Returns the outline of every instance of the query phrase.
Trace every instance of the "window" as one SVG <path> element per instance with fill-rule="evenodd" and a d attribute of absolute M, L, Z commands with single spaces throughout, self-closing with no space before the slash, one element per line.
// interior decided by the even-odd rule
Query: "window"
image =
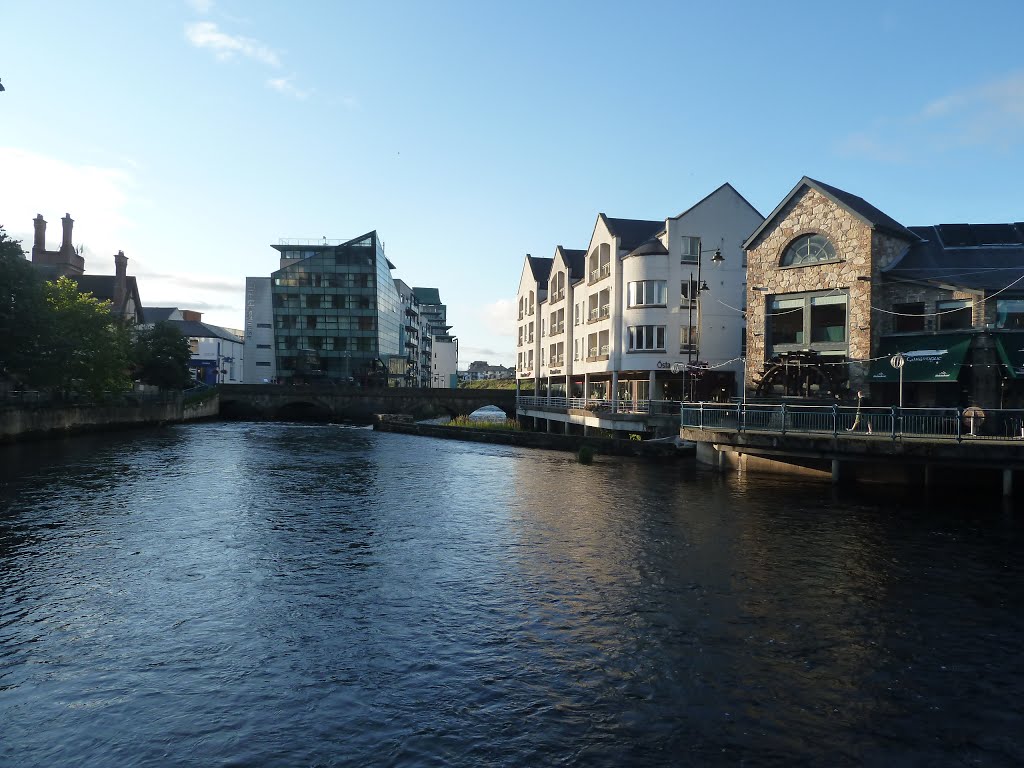
<path fill-rule="evenodd" d="M 697 326 L 681 326 L 680 349 L 680 354 L 690 354 L 696 352 Z"/>
<path fill-rule="evenodd" d="M 996 304 L 996 327 L 1001 329 L 1024 330 L 1024 300 L 1020 299 L 997 299 Z"/>
<path fill-rule="evenodd" d="M 598 294 L 592 294 L 588 300 L 588 321 L 591 322 L 608 318 L 610 314 L 610 289 L 604 289 Z"/>
<path fill-rule="evenodd" d="M 589 257 L 589 282 L 592 283 L 599 281 L 610 275 L 610 247 L 606 242 L 593 250 Z"/>
<path fill-rule="evenodd" d="M 592 360 L 597 358 L 599 354 L 598 335 L 594 333 L 588 335 L 587 348 L 587 359 Z"/>
<path fill-rule="evenodd" d="M 937 326 L 939 330 L 962 329 L 971 328 L 973 324 L 972 311 L 973 302 L 969 300 L 950 300 L 937 302 Z"/>
<path fill-rule="evenodd" d="M 255 366 L 268 366 L 268 367 L 272 364 L 268 361 L 257 361 Z"/>
<path fill-rule="evenodd" d="M 823 234 L 808 234 L 799 237 L 792 242 L 786 250 L 782 258 L 781 266 L 803 266 L 816 263 L 836 261 L 837 257 L 834 246 Z"/>
<path fill-rule="evenodd" d="M 681 263 L 697 263 L 699 259 L 701 241 L 699 237 L 691 236 L 683 236 L 681 239 Z"/>
<path fill-rule="evenodd" d="M 629 336 L 629 351 L 641 351 L 652 350 L 665 351 L 665 326 L 661 326 L 643 325 L 644 326 L 632 326 L 628 328 Z"/>
<path fill-rule="evenodd" d="M 565 274 L 564 272 L 558 272 L 556 275 L 552 276 L 549 286 L 549 301 L 555 302 L 564 298 Z"/>
<path fill-rule="evenodd" d="M 770 304 L 770 315 L 767 319 L 771 334 L 772 345 L 781 345 L 802 344 L 804 340 L 804 322 L 805 300 L 801 299 L 775 299 Z"/>
<path fill-rule="evenodd" d="M 271 349 L 271 345 L 269 344 L 257 344 L 256 347 L 258 349 Z"/>
<path fill-rule="evenodd" d="M 839 294 L 831 291 L 826 293 L 792 294 L 776 297 L 768 303 L 766 326 L 770 356 L 793 348 L 823 351 L 845 351 L 847 342 L 848 295 L 844 293 Z"/>
<path fill-rule="evenodd" d="M 810 305 L 811 342 L 846 342 L 846 297 L 842 295 L 811 297 Z"/>
<path fill-rule="evenodd" d="M 695 303 L 698 291 L 697 290 L 697 280 L 687 280 L 681 282 L 681 295 L 680 306 L 684 307 Z"/>
<path fill-rule="evenodd" d="M 897 304 L 893 306 L 893 326 L 894 332 L 916 332 L 925 330 L 925 305 L 923 301 L 913 303 Z"/>
<path fill-rule="evenodd" d="M 646 306 L 665 306 L 667 301 L 667 282 L 662 280 L 641 281 L 630 282 L 627 287 L 627 301 L 629 307 Z"/>
<path fill-rule="evenodd" d="M 268 329 L 272 327 L 273 326 L 269 323 L 257 323 L 256 327 L 259 328 L 264 328 Z"/>
<path fill-rule="evenodd" d="M 574 304 L 574 325 L 578 326 L 580 322 L 580 304 Z"/>

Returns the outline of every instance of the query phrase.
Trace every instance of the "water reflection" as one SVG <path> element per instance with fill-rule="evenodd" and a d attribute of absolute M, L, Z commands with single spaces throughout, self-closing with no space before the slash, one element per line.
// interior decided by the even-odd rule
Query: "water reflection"
<path fill-rule="evenodd" d="M 586 467 L 565 453 L 445 441 L 341 427 L 234 423 L 198 425 L 7 450 L 0 495 L 0 765 L 160 765 L 202 762 L 262 765 L 327 764 L 451 765 L 878 764 L 1013 764 L 1024 757 L 1016 727 L 1022 631 L 1020 523 L 996 513 L 943 510 L 778 480 L 708 474 L 683 465 L 601 457 Z"/>

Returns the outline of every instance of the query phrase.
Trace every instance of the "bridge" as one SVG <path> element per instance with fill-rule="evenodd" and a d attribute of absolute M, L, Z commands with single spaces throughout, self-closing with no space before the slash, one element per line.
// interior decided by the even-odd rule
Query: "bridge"
<path fill-rule="evenodd" d="M 508 418 L 516 418 L 515 390 L 482 389 L 370 388 L 324 385 L 223 384 L 218 386 L 220 393 L 220 417 L 231 419 L 244 419 L 371 423 L 375 414 L 405 414 L 418 420 L 466 415 L 482 407 L 490 405 L 501 409 Z"/>

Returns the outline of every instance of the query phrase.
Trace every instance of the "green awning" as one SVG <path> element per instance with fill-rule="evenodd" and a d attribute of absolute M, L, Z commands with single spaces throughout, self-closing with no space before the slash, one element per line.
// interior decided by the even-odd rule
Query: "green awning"
<path fill-rule="evenodd" d="M 881 358 L 872 361 L 869 377 L 869 382 L 900 382 L 900 372 L 889 361 L 898 352 L 904 355 L 903 382 L 949 382 L 957 380 L 972 337 L 964 334 L 937 334 L 925 336 L 891 336 L 882 338 L 876 357 Z"/>
<path fill-rule="evenodd" d="M 1002 333 L 995 336 L 996 348 L 999 356 L 1011 378 L 1024 378 L 1024 333 Z"/>

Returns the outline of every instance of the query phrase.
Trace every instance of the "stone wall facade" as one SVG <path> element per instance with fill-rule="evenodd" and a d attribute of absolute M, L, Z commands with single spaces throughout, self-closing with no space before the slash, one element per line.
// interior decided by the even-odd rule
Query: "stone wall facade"
<path fill-rule="evenodd" d="M 899 257 L 908 245 L 906 241 L 874 230 L 860 218 L 811 187 L 804 187 L 777 215 L 773 223 L 749 245 L 747 257 L 747 367 L 744 385 L 750 391 L 767 358 L 766 335 L 767 300 L 769 296 L 839 289 L 848 293 L 848 358 L 855 361 L 867 361 L 881 331 L 879 320 L 883 313 L 872 311 L 877 304 L 873 286 L 880 285 L 879 270 Z M 821 234 L 827 236 L 837 251 L 835 261 L 792 267 L 780 267 L 785 251 L 794 239 L 806 234 Z M 866 380 L 869 362 L 855 362 L 848 367 L 851 390 L 861 388 Z"/>

